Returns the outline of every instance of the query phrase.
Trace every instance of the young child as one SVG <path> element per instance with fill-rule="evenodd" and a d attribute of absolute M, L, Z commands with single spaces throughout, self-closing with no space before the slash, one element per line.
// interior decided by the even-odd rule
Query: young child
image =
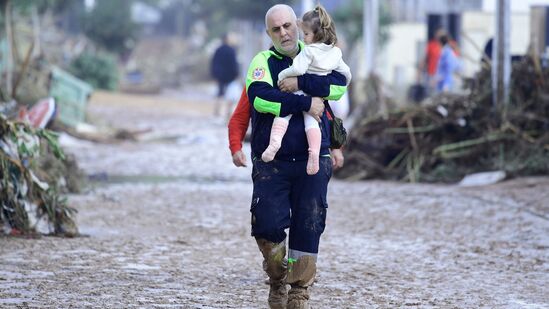
<path fill-rule="evenodd" d="M 279 82 L 286 78 L 302 75 L 306 73 L 321 75 L 327 75 L 334 70 L 342 74 L 347 78 L 347 86 L 351 79 L 351 75 L 350 68 L 343 62 L 341 50 L 335 46 L 337 39 L 334 23 L 323 7 L 319 5 L 313 10 L 305 13 L 300 24 L 303 34 L 303 40 L 306 45 L 303 49 L 293 60 L 292 66 L 279 73 L 278 80 Z M 310 115 L 304 112 L 304 118 L 305 128 L 309 149 L 309 155 L 307 165 L 307 174 L 312 175 L 317 173 L 319 169 L 319 157 L 321 142 L 321 132 L 318 122 Z M 285 117 L 276 117 L 273 122 L 270 138 L 270 143 L 266 150 L 262 153 L 262 160 L 266 162 L 272 161 L 280 147 L 282 139 L 287 129 L 292 114 Z"/>

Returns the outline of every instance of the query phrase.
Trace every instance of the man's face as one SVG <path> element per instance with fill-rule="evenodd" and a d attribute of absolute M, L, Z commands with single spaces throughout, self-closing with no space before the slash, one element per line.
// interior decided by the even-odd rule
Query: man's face
<path fill-rule="evenodd" d="M 290 56 L 295 55 L 297 51 L 297 47 L 298 29 L 296 20 L 286 9 L 280 9 L 274 12 L 267 18 L 267 33 L 271 39 L 274 46 L 278 51 L 285 55 Z"/>

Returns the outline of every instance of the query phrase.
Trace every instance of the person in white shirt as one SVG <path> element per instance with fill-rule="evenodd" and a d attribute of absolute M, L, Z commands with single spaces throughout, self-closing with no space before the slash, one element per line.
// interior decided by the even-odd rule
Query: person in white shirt
<path fill-rule="evenodd" d="M 334 70 L 344 75 L 348 86 L 351 79 L 351 71 L 347 64 L 343 61 L 341 50 L 335 46 L 337 39 L 334 23 L 329 15 L 323 7 L 319 5 L 313 10 L 305 13 L 300 24 L 300 27 L 303 33 L 303 40 L 305 44 L 302 51 L 294 58 L 292 66 L 279 73 L 278 78 L 279 84 L 284 78 L 299 76 L 307 73 L 321 75 L 327 75 Z M 303 113 L 306 134 L 309 147 L 309 155 L 307 165 L 307 174 L 312 175 L 317 173 L 319 169 L 319 157 L 321 142 L 321 134 L 319 125 L 317 120 L 307 113 Z M 269 162 L 273 160 L 281 145 L 282 139 L 287 129 L 292 114 L 285 117 L 276 117 L 273 122 L 270 138 L 269 145 L 262 155 L 263 162 Z"/>

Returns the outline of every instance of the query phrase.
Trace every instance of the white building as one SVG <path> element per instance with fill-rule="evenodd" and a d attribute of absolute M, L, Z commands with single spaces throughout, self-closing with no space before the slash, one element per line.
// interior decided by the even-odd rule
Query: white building
<path fill-rule="evenodd" d="M 427 25 L 430 21 L 428 16 L 434 14 L 443 14 L 442 26 L 446 27 L 450 26 L 457 27 L 454 31 L 461 51 L 464 76 L 471 76 L 479 70 L 483 50 L 487 41 L 494 36 L 496 0 L 448 0 L 444 1 L 412 0 L 388 0 L 391 4 L 391 13 L 394 22 L 389 26 L 390 40 L 384 48 L 378 55 L 378 72 L 388 84 L 392 86 L 397 95 L 403 96 L 410 84 L 415 83 L 418 77 L 418 63 L 423 59 L 428 35 Z M 522 55 L 526 53 L 531 40 L 531 6 L 549 6 L 549 0 L 511 0 L 511 29 L 510 47 L 512 55 Z M 457 15 L 457 20 L 451 26 L 448 22 L 448 14 Z"/>

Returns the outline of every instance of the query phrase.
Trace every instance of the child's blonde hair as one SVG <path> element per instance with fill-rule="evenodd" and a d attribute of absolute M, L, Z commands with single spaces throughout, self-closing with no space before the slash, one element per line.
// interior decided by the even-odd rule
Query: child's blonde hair
<path fill-rule="evenodd" d="M 335 45 L 337 42 L 337 37 L 336 32 L 335 25 L 331 18 L 325 9 L 321 5 L 317 5 L 315 9 L 307 12 L 303 15 L 302 22 L 305 26 L 311 29 L 314 35 L 312 40 L 316 43 L 324 43 L 328 45 Z"/>

